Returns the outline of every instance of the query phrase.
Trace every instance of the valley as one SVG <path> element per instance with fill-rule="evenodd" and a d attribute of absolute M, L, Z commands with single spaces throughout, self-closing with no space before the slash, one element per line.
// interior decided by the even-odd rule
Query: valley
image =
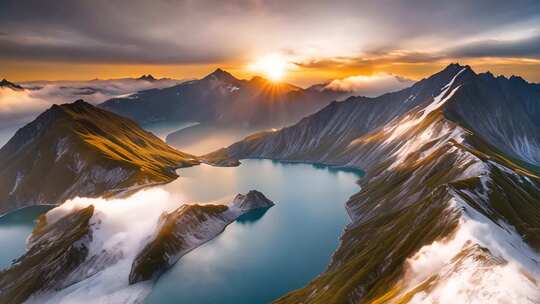
<path fill-rule="evenodd" d="M 60 157 L 68 172 L 87 176 L 70 165 L 76 155 L 92 155 L 84 163 L 103 163 L 105 175 L 121 168 L 133 173 L 120 180 L 90 174 L 95 181 L 115 182 L 86 193 L 75 186 L 58 185 L 58 189 L 74 189 L 59 196 L 38 195 L 40 201 L 61 205 L 40 216 L 27 244 L 27 251 L 0 274 L 0 290 L 5 299 L 35 303 L 80 302 L 91 297 L 102 303 L 120 302 L 173 303 L 179 300 L 196 303 L 447 303 L 457 296 L 463 303 L 472 298 L 487 302 L 503 302 L 514 299 L 520 303 L 539 302 L 540 263 L 538 229 L 540 222 L 539 112 L 536 103 L 540 96 L 540 86 L 516 77 L 507 78 L 486 73 L 477 74 L 470 66 L 453 64 L 406 89 L 373 97 L 353 97 L 334 102 L 288 126 L 254 133 L 229 146 L 201 156 L 181 152 L 163 143 L 163 138 L 179 147 L 200 144 L 196 151 L 209 151 L 202 138 L 239 127 L 232 124 L 201 123 L 179 122 L 153 124 L 155 135 L 143 130 L 133 121 L 80 101 L 51 108 L 19 131 L 0 152 L 13 169 L 3 176 L 13 184 L 6 201 L 24 202 L 7 205 L 4 209 L 29 206 L 18 189 L 28 181 L 23 171 L 32 173 Z M 260 190 L 263 209 L 237 212 L 237 201 L 250 196 L 251 190 Z M 27 161 L 19 159 L 29 147 L 37 147 L 49 158 L 26 169 Z M 197 85 L 240 81 L 221 70 L 199 81 Z M 494 280 L 512 280 L 504 290 L 490 287 Z M 6 241 L 20 247 L 20 232 Z M 25 216 L 19 225 L 31 225 L 32 216 Z M 66 142 L 56 140 L 56 131 L 65 134 Z M 201 285 L 213 290 L 194 292 Z M 5 256 L 14 259 L 18 249 Z M 38 259 L 49 259 L 47 264 L 39 264 Z M 225 137 L 220 144 L 238 137 Z M 47 138 L 55 142 L 51 151 Z"/>

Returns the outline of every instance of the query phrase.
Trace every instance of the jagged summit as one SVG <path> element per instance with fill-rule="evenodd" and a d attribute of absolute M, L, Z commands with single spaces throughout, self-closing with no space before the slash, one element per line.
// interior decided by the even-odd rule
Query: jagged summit
<path fill-rule="evenodd" d="M 10 88 L 14 90 L 21 90 L 25 89 L 21 86 L 11 82 L 4 78 L 1 82 L 0 80 L 0 87 L 5 87 Z"/>
<path fill-rule="evenodd" d="M 439 72 L 429 77 L 428 79 L 431 79 L 439 77 L 443 77 L 447 78 L 452 77 L 459 73 L 462 74 L 471 76 L 472 75 L 477 75 L 469 65 L 462 65 L 458 63 L 451 63 Z"/>
<path fill-rule="evenodd" d="M 136 79 L 139 80 L 150 81 L 150 82 L 158 80 L 151 75 L 152 74 L 147 74 L 146 76 L 146 74 Z"/>
<path fill-rule="evenodd" d="M 217 69 L 203 78 L 202 80 L 208 80 L 215 79 L 226 82 L 230 82 L 234 83 L 240 81 L 230 73 L 220 68 L 217 68 Z"/>
<path fill-rule="evenodd" d="M 401 132 L 399 139 L 414 126 L 421 126 L 442 114 L 445 120 L 451 121 L 482 136 L 486 141 L 512 157 L 534 164 L 540 164 L 540 139 L 536 134 L 540 134 L 540 107 L 538 103 L 540 96 L 539 85 L 523 83 L 517 79 L 490 79 L 476 74 L 470 67 L 457 64 L 451 64 L 441 71 L 401 91 L 390 93 L 374 98 L 352 97 L 344 101 L 331 104 L 315 114 L 304 119 L 298 124 L 253 140 L 245 140 L 229 147 L 227 151 L 232 158 L 255 157 L 266 157 L 293 160 L 308 160 L 318 162 L 333 162 L 337 158 L 344 162 L 349 162 L 362 166 L 370 163 L 369 157 L 357 157 L 352 147 L 361 146 L 359 138 L 370 135 L 381 136 L 393 128 Z M 302 144 L 291 145 L 295 138 L 319 138 Z M 319 146 L 328 142 L 333 144 Z M 500 113 L 505 113 L 504 120 Z"/>

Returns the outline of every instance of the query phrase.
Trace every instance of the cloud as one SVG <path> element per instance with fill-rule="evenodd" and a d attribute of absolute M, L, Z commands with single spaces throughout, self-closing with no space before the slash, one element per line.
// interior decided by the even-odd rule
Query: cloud
<path fill-rule="evenodd" d="M 496 40 L 494 39 L 477 41 L 461 45 L 450 50 L 449 56 L 456 57 L 515 57 L 540 58 L 540 34 L 522 39 L 510 40 Z"/>
<path fill-rule="evenodd" d="M 78 99 L 83 99 L 88 102 L 96 104 L 116 96 L 129 94 L 146 89 L 170 87 L 182 82 L 178 80 L 164 79 L 152 82 L 125 78 L 127 79 L 120 79 L 83 81 L 30 82 L 21 84 L 26 90 L 14 90 L 7 88 L 0 88 L 0 128 L 18 127 L 33 120 L 37 115 L 54 104 L 70 103 Z"/>
<path fill-rule="evenodd" d="M 107 199 L 101 198 L 74 198 L 47 212 L 47 223 L 52 224 L 62 217 L 75 211 L 93 205 L 95 210 L 90 222 L 92 237 L 89 243 L 88 257 L 96 259 L 89 265 L 82 264 L 82 269 L 95 272 L 91 277 L 78 277 L 81 281 L 67 288 L 51 294 L 46 293 L 38 296 L 35 303 L 83 303 L 91 298 L 96 303 L 128 303 L 145 298 L 151 290 L 151 285 L 143 283 L 129 285 L 127 279 L 130 273 L 132 263 L 138 253 L 156 230 L 160 215 L 164 212 L 169 212 L 179 207 L 181 199 L 178 195 L 172 194 L 160 188 L 152 188 L 140 191 L 126 198 Z"/>
<path fill-rule="evenodd" d="M 325 88 L 337 91 L 343 91 L 352 92 L 357 95 L 372 97 L 380 95 L 387 92 L 396 91 L 411 86 L 414 82 L 414 81 L 394 75 L 385 73 L 377 73 L 377 74 L 370 76 L 359 75 L 331 81 Z"/>
<path fill-rule="evenodd" d="M 215 63 L 278 50 L 293 50 L 298 53 L 322 58 L 342 56 L 355 57 L 377 53 L 387 54 L 393 50 L 404 50 L 415 56 L 420 54 L 417 49 L 431 54 L 434 47 L 445 49 L 452 47 L 455 42 L 538 17 L 540 10 L 540 2 L 532 0 L 518 0 L 510 2 L 501 0 L 455 1 L 357 1 L 347 0 L 332 2 L 319 0 L 290 2 L 285 0 L 265 1 L 180 1 L 113 1 L 97 0 L 92 2 L 59 0 L 53 4 L 40 1 L 19 1 L 5 0 L 0 3 L 0 27 L 6 35 L 0 35 L 0 59 L 29 59 L 45 61 L 79 62 L 176 64 L 181 63 Z"/>
<path fill-rule="evenodd" d="M 27 120 L 35 113 L 41 111 L 47 107 L 48 103 L 47 103 L 40 99 L 31 97 L 26 91 L 17 91 L 6 88 L 0 88 L 0 128 L 22 123 L 22 122 Z"/>

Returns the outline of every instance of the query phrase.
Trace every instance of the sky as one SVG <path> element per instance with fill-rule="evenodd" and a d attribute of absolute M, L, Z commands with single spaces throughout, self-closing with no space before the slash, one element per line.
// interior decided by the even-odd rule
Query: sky
<path fill-rule="evenodd" d="M 182 79 L 201 77 L 219 66 L 244 79 L 265 71 L 256 68 L 263 58 L 278 57 L 284 71 L 282 80 L 303 86 L 316 83 L 361 76 L 394 75 L 416 80 L 426 77 L 452 62 L 471 65 L 478 72 L 489 70 L 495 74 L 520 75 L 531 82 L 540 82 L 540 0 L 480 0 L 428 1 L 424 0 L 334 1 L 272 1 L 250 0 L 206 1 L 140 0 L 90 1 L 58 0 L 54 1 L 0 0 L 0 77 L 15 81 L 46 80 L 73 80 L 133 77 L 151 73 L 155 76 Z"/>

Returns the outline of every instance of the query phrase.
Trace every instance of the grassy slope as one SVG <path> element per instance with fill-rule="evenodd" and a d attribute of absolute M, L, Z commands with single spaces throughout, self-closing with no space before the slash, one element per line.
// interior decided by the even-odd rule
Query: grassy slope
<path fill-rule="evenodd" d="M 98 153 L 100 157 L 104 157 L 111 160 L 118 161 L 139 169 L 139 173 L 133 178 L 146 177 L 153 181 L 169 181 L 176 178 L 176 174 L 170 169 L 198 164 L 198 160 L 193 156 L 170 147 L 154 135 L 144 130 L 132 121 L 106 111 L 87 105 L 81 108 L 73 107 L 66 107 L 65 111 L 71 118 L 66 121 L 80 137 L 86 146 Z"/>
<path fill-rule="evenodd" d="M 143 130 L 130 120 L 92 106 L 81 101 L 72 104 L 56 105 L 42 114 L 33 122 L 21 129 L 0 151 L 0 213 L 11 209 L 39 203 L 58 203 L 67 198 L 77 195 L 97 196 L 109 194 L 115 190 L 148 184 L 168 182 L 176 178 L 175 168 L 199 164 L 197 158 L 173 149 L 152 134 Z M 23 177 L 15 189 L 18 174 Z M 66 153 L 58 153 L 62 149 Z"/>

